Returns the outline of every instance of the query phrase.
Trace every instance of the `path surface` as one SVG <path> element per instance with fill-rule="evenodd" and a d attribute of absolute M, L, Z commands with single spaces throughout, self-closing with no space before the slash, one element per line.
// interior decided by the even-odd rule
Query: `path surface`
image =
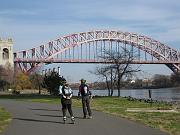
<path fill-rule="evenodd" d="M 70 119 L 68 119 L 67 124 L 62 124 L 62 114 L 60 111 L 60 106 L 56 105 L 41 103 L 24 102 L 20 101 L 8 100 L 4 100 L 0 99 L 0 105 L 6 108 L 12 115 L 12 121 L 9 126 L 6 130 L 2 135 L 64 135 L 119 135 L 167 135 L 167 134 L 159 131 L 131 121 L 114 116 L 109 115 L 101 112 L 93 111 L 93 119 L 82 119 L 82 109 L 73 109 L 74 113 L 76 117 L 76 121 L 75 124 L 70 124 Z"/>

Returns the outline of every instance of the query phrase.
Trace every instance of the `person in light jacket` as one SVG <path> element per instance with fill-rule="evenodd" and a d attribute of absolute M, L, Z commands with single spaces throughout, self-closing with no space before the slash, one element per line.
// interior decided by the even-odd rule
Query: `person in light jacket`
<path fill-rule="evenodd" d="M 71 100 L 72 96 L 73 92 L 72 92 L 71 88 L 70 88 L 68 83 L 65 81 L 64 80 L 64 85 L 62 86 L 60 86 L 60 90 L 59 91 L 61 92 L 59 92 L 61 96 L 61 102 L 62 106 L 63 118 L 64 124 L 67 119 L 66 115 L 67 109 L 71 117 L 72 122 L 74 123 L 74 118 L 72 108 L 72 98 Z"/>

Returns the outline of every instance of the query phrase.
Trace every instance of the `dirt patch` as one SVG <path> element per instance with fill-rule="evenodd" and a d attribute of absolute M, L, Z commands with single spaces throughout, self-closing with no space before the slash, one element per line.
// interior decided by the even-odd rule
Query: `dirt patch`
<path fill-rule="evenodd" d="M 180 113 L 176 110 L 171 109 L 173 110 L 158 110 L 154 109 L 142 108 L 127 108 L 127 110 L 125 111 L 130 112 L 151 112 L 149 113 L 154 112 L 168 113 Z"/>

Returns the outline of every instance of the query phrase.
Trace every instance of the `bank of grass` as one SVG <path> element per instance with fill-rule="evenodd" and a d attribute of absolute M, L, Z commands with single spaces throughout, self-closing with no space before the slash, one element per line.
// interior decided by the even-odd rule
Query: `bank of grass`
<path fill-rule="evenodd" d="M 92 107 L 97 110 L 107 113 L 113 114 L 121 117 L 128 118 L 128 119 L 142 123 L 154 128 L 158 128 L 162 131 L 163 131 L 167 132 L 172 135 L 180 135 L 180 112 L 178 113 L 165 113 L 155 112 L 151 113 L 143 112 L 126 112 L 127 108 L 145 108 L 155 110 L 166 110 L 175 108 L 172 105 L 164 103 L 151 103 L 153 104 L 136 101 L 129 101 L 125 98 L 112 98 L 106 97 L 104 98 L 99 98 L 95 99 L 92 103 Z"/>
<path fill-rule="evenodd" d="M 115 115 L 129 119 L 135 121 L 142 123 L 154 128 L 157 128 L 163 131 L 167 132 L 172 135 L 180 135 L 180 112 L 178 113 L 163 113 L 155 112 L 151 113 L 143 112 L 126 112 L 127 108 L 144 108 L 156 110 L 160 110 L 173 109 L 173 106 L 169 104 L 163 103 L 151 103 L 153 104 L 136 101 L 129 101 L 125 98 L 111 97 L 101 97 L 97 98 L 94 98 L 91 103 L 91 107 L 96 110 Z M 8 95 L 10 96 L 0 96 L 0 98 L 4 98 L 20 100 L 27 101 L 38 102 L 47 103 L 58 104 L 61 102 L 60 101 L 59 97 L 54 96 L 52 96 L 24 95 L 12 96 Z M 75 97 L 73 100 L 73 106 L 76 107 L 81 107 L 81 100 L 77 100 Z"/>
<path fill-rule="evenodd" d="M 6 111 L 5 112 L 4 108 L 0 107 L 0 133 L 2 133 L 2 132 L 7 126 L 11 120 L 11 118 L 10 114 Z"/>

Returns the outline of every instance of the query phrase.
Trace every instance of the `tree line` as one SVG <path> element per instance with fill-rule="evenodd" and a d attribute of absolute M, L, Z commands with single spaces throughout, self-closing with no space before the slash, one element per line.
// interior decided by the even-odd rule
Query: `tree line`
<path fill-rule="evenodd" d="M 3 68 L 1 65 L 0 68 L 0 90 L 3 91 L 10 89 L 14 90 L 15 94 L 16 93 L 20 90 L 29 89 L 34 89 L 39 90 L 39 94 L 41 94 L 41 90 L 44 89 L 48 90 L 48 92 L 52 95 L 58 95 L 58 93 L 59 85 L 66 79 L 64 78 L 58 74 L 58 72 L 53 71 L 49 72 L 44 75 L 40 74 L 39 72 L 35 72 L 31 74 L 27 74 L 20 71 L 18 71 L 14 72 L 13 69 L 9 68 Z"/>
<path fill-rule="evenodd" d="M 171 75 L 167 75 L 155 74 L 152 78 L 148 79 L 137 79 L 131 80 L 133 79 L 122 80 L 121 83 L 121 88 L 124 89 L 147 89 L 152 88 L 156 89 L 161 88 L 180 87 L 180 74 L 176 74 L 172 73 Z M 108 83 L 109 85 L 111 84 L 110 80 L 106 82 L 102 81 L 98 82 L 94 82 L 93 84 L 93 88 L 98 90 L 111 89 L 111 88 L 106 86 Z M 114 89 L 117 89 L 116 86 L 117 85 L 113 85 Z"/>

